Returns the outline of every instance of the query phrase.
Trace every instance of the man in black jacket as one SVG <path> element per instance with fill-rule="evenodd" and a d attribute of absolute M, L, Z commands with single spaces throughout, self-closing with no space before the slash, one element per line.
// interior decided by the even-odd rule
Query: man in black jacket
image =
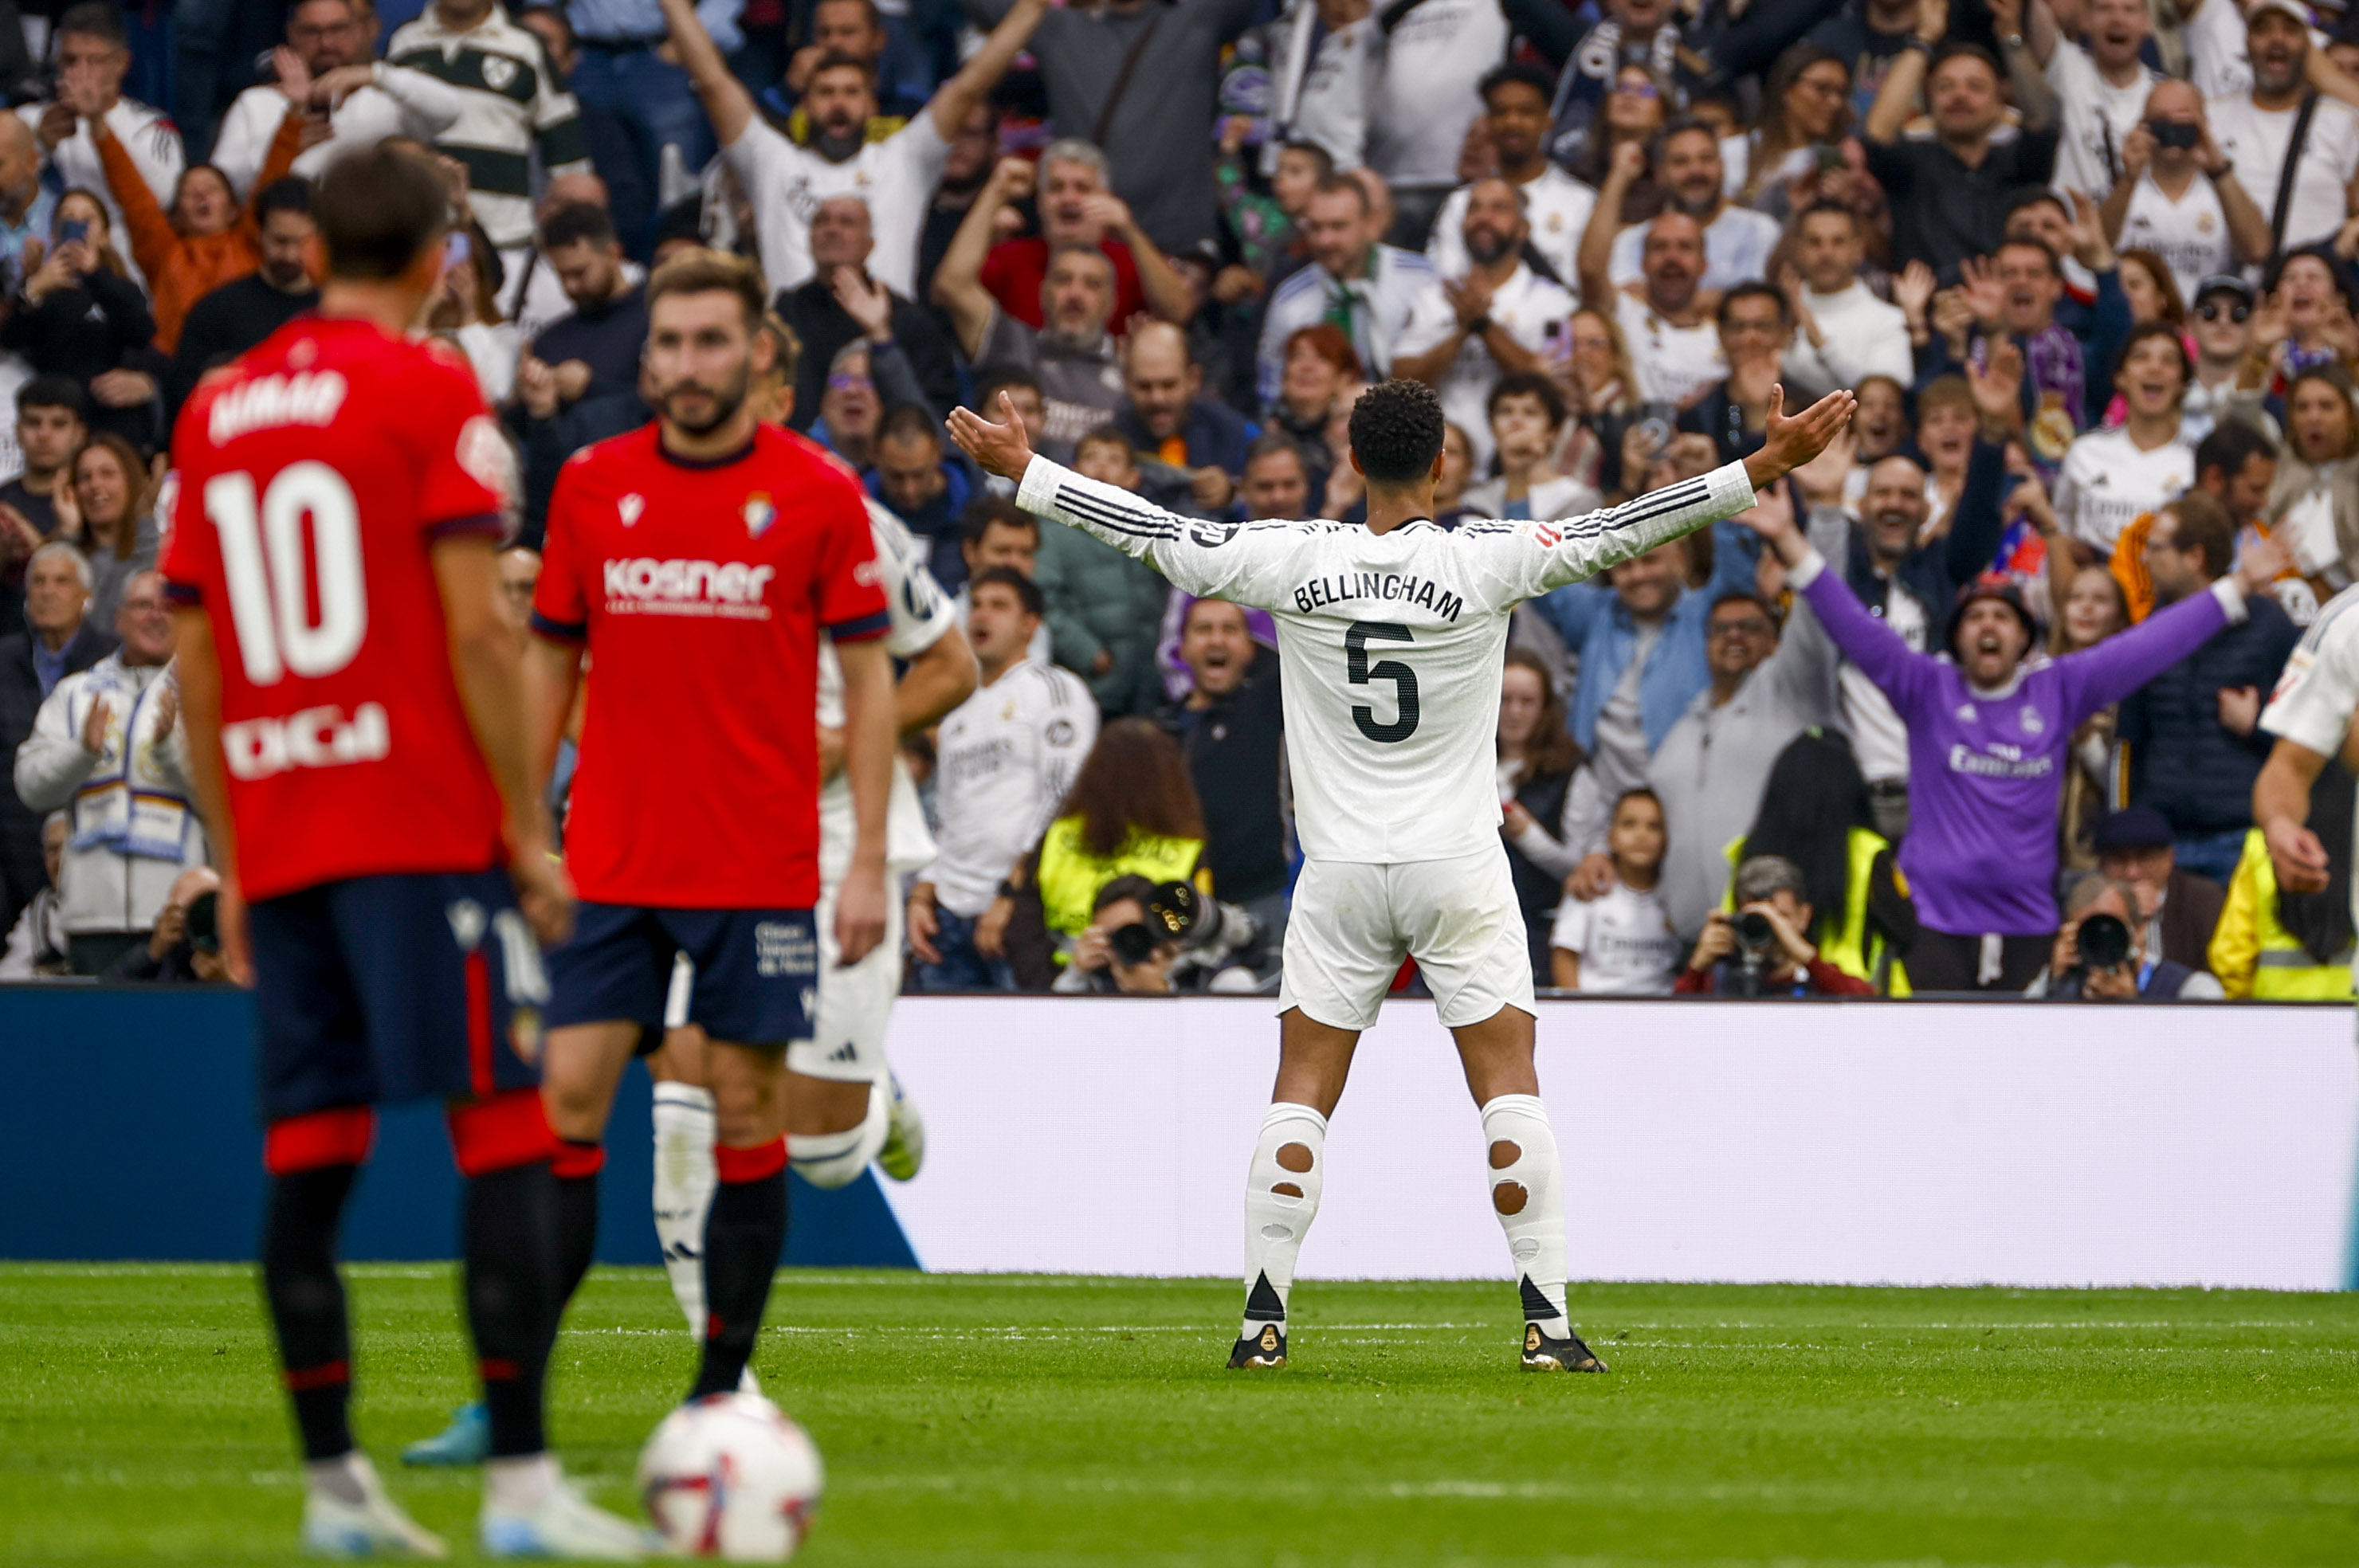
<path fill-rule="evenodd" d="M 934 313 L 893 292 L 867 274 L 866 265 L 874 247 L 870 209 L 863 198 L 846 193 L 821 201 L 810 222 L 810 243 L 815 275 L 808 283 L 777 295 L 774 308 L 795 331 L 802 345 L 791 426 L 806 433 L 818 415 L 830 368 L 843 347 L 866 337 L 874 351 L 888 343 L 897 345 L 938 419 L 961 402 L 960 387 L 950 340 Z"/>
<path fill-rule="evenodd" d="M 311 184 L 291 174 L 265 188 L 256 200 L 255 214 L 261 238 L 262 262 L 258 271 L 213 289 L 197 301 L 187 315 L 164 388 L 168 426 L 177 419 L 179 410 L 203 373 L 257 346 L 296 315 L 317 307 L 321 293 L 309 270 L 308 257 L 317 232 L 310 211 Z"/>
<path fill-rule="evenodd" d="M 1212 872 L 1213 892 L 1221 901 L 1243 906 L 1268 938 L 1267 951 L 1276 955 L 1287 919 L 1288 826 L 1282 797 L 1285 760 L 1278 654 L 1253 641 L 1243 607 L 1219 600 L 1198 599 L 1187 606 L 1179 654 L 1194 676 L 1190 693 L 1158 716 L 1181 745 L 1203 813 L 1207 838 L 1203 863 Z"/>
<path fill-rule="evenodd" d="M 35 552 L 27 573 L 23 631 L 0 637 L 0 758 L 10 759 L 32 730 L 38 708 L 63 676 L 86 670 L 115 647 L 116 639 L 83 620 L 92 589 L 88 565 L 71 544 L 50 543 Z M 0 934 L 13 929 L 21 910 L 47 882 L 40 844 L 41 815 L 23 806 L 11 785 L 0 784 Z"/>
<path fill-rule="evenodd" d="M 562 463 L 583 446 L 639 427 L 651 416 L 638 392 L 639 362 L 648 327 L 644 285 L 630 282 L 611 215 L 601 206 L 584 200 L 559 207 L 544 221 L 539 236 L 539 255 L 559 280 L 573 308 L 541 330 L 518 364 L 516 402 L 506 417 L 525 453 L 526 522 L 520 542 L 538 548 L 545 524 L 548 498 Z"/>
<path fill-rule="evenodd" d="M 2250 825 L 2253 785 L 2270 752 L 2271 738 L 2258 728 L 2259 714 L 2301 634 L 2273 598 L 2263 595 L 2248 600 L 2246 619 L 2223 630 L 2123 702 L 2118 730 L 2128 761 L 2131 802 L 2160 812 L 2176 835 L 2177 865 L 2225 885 L 2233 879 Z M 2158 608 L 2202 591 L 2232 568 L 2236 546 L 2236 528 L 2223 504 L 2201 492 L 2189 492 L 2157 514 L 2146 543 L 2144 559 Z"/>

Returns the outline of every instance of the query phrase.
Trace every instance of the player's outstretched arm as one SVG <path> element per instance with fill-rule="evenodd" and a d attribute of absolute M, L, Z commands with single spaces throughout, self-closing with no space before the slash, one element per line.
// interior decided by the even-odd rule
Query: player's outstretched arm
<path fill-rule="evenodd" d="M 221 675 L 210 618 L 203 607 L 192 606 L 177 610 L 175 667 L 181 719 L 188 742 L 188 779 L 206 831 L 214 867 L 221 879 L 218 918 L 222 954 L 231 979 L 239 985 L 252 986 L 253 977 L 245 909 L 238 877 L 238 849 L 234 824 L 228 808 L 225 764 L 220 741 L 222 703 Z"/>
<path fill-rule="evenodd" d="M 1782 384 L 1773 385 L 1768 403 L 1764 447 L 1745 460 L 1744 465 L 1756 492 L 1764 491 L 1786 474 L 1815 459 L 1848 424 L 1856 406 L 1855 395 L 1844 389 L 1832 392 L 1791 418 L 1784 415 Z"/>
<path fill-rule="evenodd" d="M 882 641 L 837 643 L 836 649 L 844 687 L 844 771 L 853 801 L 854 838 L 850 866 L 838 901 L 835 931 L 841 966 L 850 967 L 874 949 L 883 938 L 886 911 L 886 826 L 892 762 L 897 745 L 895 689 L 890 660 Z"/>
<path fill-rule="evenodd" d="M 476 534 L 437 540 L 429 554 L 445 614 L 452 673 L 469 723 L 504 803 L 514 879 L 522 912 L 544 945 L 554 945 L 571 933 L 573 896 L 570 884 L 553 859 L 553 836 L 538 790 L 525 688 L 514 628 L 500 607 L 496 541 Z"/>

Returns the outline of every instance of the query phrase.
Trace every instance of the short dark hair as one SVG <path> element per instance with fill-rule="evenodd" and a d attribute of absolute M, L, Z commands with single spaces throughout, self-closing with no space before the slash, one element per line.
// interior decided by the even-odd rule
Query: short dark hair
<path fill-rule="evenodd" d="M 16 396 L 16 410 L 20 416 L 29 408 L 65 408 L 86 426 L 89 421 L 89 403 L 82 384 L 70 377 L 57 373 L 44 373 L 32 376 L 19 389 Z"/>
<path fill-rule="evenodd" d="M 1998 82 L 2005 83 L 2007 75 L 1995 55 L 1987 49 L 1976 43 L 1953 40 L 1946 43 L 1935 52 L 1927 68 L 1928 76 L 1952 59 L 1962 56 L 1970 57 L 1984 64 Z"/>
<path fill-rule="evenodd" d="M 1798 233 L 1802 223 L 1810 218 L 1822 215 L 1840 216 L 1856 231 L 1859 226 L 1858 215 L 1854 209 L 1841 202 L 1826 199 L 1812 201 L 1798 214 L 1795 221 L 1795 227 Z"/>
<path fill-rule="evenodd" d="M 761 332 L 767 313 L 765 286 L 759 269 L 747 259 L 709 249 L 698 248 L 679 252 L 654 270 L 645 285 L 645 300 L 650 314 L 658 300 L 668 296 L 725 292 L 734 295 L 741 305 L 749 336 Z"/>
<path fill-rule="evenodd" d="M 274 212 L 289 211 L 310 218 L 313 210 L 313 187 L 308 179 L 290 174 L 280 178 L 263 188 L 255 199 L 255 217 L 257 226 L 264 224 Z"/>
<path fill-rule="evenodd" d="M 1350 446 L 1370 484 L 1406 484 L 1429 474 L 1445 442 L 1445 421 L 1436 392 L 1422 382 L 1393 378 L 1366 388 L 1356 400 L 1347 420 Z"/>
<path fill-rule="evenodd" d="M 1692 115 L 1683 114 L 1670 119 L 1658 135 L 1650 150 L 1649 162 L 1663 156 L 1674 136 L 1689 134 L 1703 134 L 1717 150 L 1720 139 L 1718 131 L 1708 123 Z"/>
<path fill-rule="evenodd" d="M 1310 157 L 1313 162 L 1316 183 L 1321 184 L 1335 177 L 1335 165 L 1333 156 L 1325 147 L 1315 142 L 1300 139 L 1295 139 L 1282 143 L 1280 152 L 1296 152 Z"/>
<path fill-rule="evenodd" d="M 383 145 L 337 160 L 325 175 L 313 205 L 332 276 L 357 279 L 388 279 L 401 276 L 424 251 L 439 243 L 449 225 L 450 191 L 441 171 L 421 156 Z"/>
<path fill-rule="evenodd" d="M 2026 234 L 2002 239 L 1991 253 L 1994 262 L 2000 252 L 2009 248 L 2030 249 L 2041 254 L 2047 263 L 2052 276 L 2062 277 L 2062 266 L 2057 254 L 2045 241 Z"/>
<path fill-rule="evenodd" d="M 2277 454 L 2277 445 L 2249 422 L 2234 417 L 2223 418 L 2197 447 L 2195 454 L 2196 479 L 2200 481 L 2204 472 L 2215 468 L 2221 470 L 2224 478 L 2232 480 L 2243 472 L 2254 455 L 2267 455 L 2274 460 Z"/>
<path fill-rule="evenodd" d="M 1776 606 L 1754 588 L 1732 584 L 1722 589 L 1713 598 L 1707 612 L 1707 619 L 1724 605 L 1733 602 L 1742 602 L 1758 609 L 1767 619 L 1774 629 L 1781 628 L 1782 619 Z"/>
<path fill-rule="evenodd" d="M 2182 374 L 2182 394 L 2192 384 L 2195 366 L 2179 328 L 2164 320 L 2155 320 L 2135 326 L 2125 339 L 2114 364 L 2114 374 L 2118 375 L 2125 365 L 2131 353 L 2138 344 L 2150 340 L 2166 340 L 2173 351 Z"/>
<path fill-rule="evenodd" d="M 1478 97 L 1488 112 L 1491 94 L 1501 87 L 1513 84 L 1525 85 L 1538 93 L 1544 104 L 1553 103 L 1557 84 L 1552 74 L 1538 65 L 1518 60 L 1502 64 L 1485 74 L 1478 82 Z"/>
<path fill-rule="evenodd" d="M 832 70 L 850 68 L 860 71 L 864 83 L 874 90 L 876 78 L 875 66 L 868 60 L 844 50 L 834 49 L 821 56 L 811 68 L 807 81 L 815 81 L 821 73 Z M 872 23 L 875 14 L 872 7 Z"/>
<path fill-rule="evenodd" d="M 1310 465 L 1299 442 L 1287 431 L 1281 428 L 1269 428 L 1256 437 L 1247 449 L 1241 472 L 1261 458 L 1273 455 L 1288 455 L 1294 458 L 1308 479 Z"/>
<path fill-rule="evenodd" d="M 1551 377 L 1536 372 L 1504 373 L 1495 384 L 1486 400 L 1485 419 L 1495 417 L 1500 403 L 1507 397 L 1527 396 L 1536 398 L 1541 405 L 1552 427 L 1561 428 L 1568 419 L 1570 411 L 1560 388 Z"/>
<path fill-rule="evenodd" d="M 1108 446 L 1120 448 L 1126 460 L 1135 460 L 1137 455 L 1136 446 L 1126 433 L 1111 422 L 1094 427 L 1079 438 L 1075 444 L 1075 455 L 1077 460 L 1082 451 L 1094 447 Z"/>
<path fill-rule="evenodd" d="M 1771 302 L 1781 325 L 1791 326 L 1791 308 L 1786 295 L 1779 289 L 1759 279 L 1750 279 L 1734 284 L 1723 294 L 1717 309 L 1716 319 L 1721 328 L 1728 327 L 1731 318 L 1733 306 L 1746 298 L 1767 298 Z"/>
<path fill-rule="evenodd" d="M 1136 873 L 1125 873 L 1112 878 L 1099 887 L 1093 898 L 1092 911 L 1093 915 L 1115 903 L 1127 899 L 1138 902 L 1143 911 L 1152 901 L 1157 892 L 1157 884 L 1146 877 Z"/>
<path fill-rule="evenodd" d="M 589 243 L 602 248 L 619 243 L 612 214 L 605 207 L 588 201 L 573 201 L 557 208 L 541 224 L 540 245 L 544 252 L 580 243 Z"/>
<path fill-rule="evenodd" d="M 1041 530 L 1038 517 L 1016 505 L 1012 499 L 986 494 L 979 497 L 966 508 L 960 520 L 960 535 L 963 542 L 979 546 L 992 525 L 1027 529 L 1038 535 Z"/>
<path fill-rule="evenodd" d="M 2072 208 L 2063 198 L 2047 187 L 2032 187 L 2019 190 L 2006 200 L 2003 212 L 2003 223 L 2012 219 L 2017 212 L 2039 205 L 2053 205 L 2068 221 L 2074 216 Z"/>
<path fill-rule="evenodd" d="M 1609 825 L 1614 820 L 1623 806 L 1634 798 L 1643 798 L 1656 805 L 1659 814 L 1662 810 L 1662 802 L 1653 786 L 1642 784 L 1620 791 L 1612 804 L 1607 819 Z"/>
<path fill-rule="evenodd" d="M 905 403 L 891 406 L 878 422 L 875 438 L 878 445 L 888 439 L 921 439 L 940 447 L 940 431 L 930 410 L 919 405 Z"/>
<path fill-rule="evenodd" d="M 71 5 L 60 16 L 53 29 L 54 35 L 60 38 L 71 34 L 99 38 L 119 48 L 128 48 L 128 31 L 121 8 L 111 0 L 83 0 L 79 4 Z"/>
<path fill-rule="evenodd" d="M 2215 579 L 2225 575 L 2232 567 L 2235 551 L 2237 526 L 2223 503 L 2207 492 L 2190 489 L 2160 508 L 2177 517 L 2173 544 L 2180 552 L 2201 551 L 2204 556 L 2206 575 Z"/>
<path fill-rule="evenodd" d="M 1314 195 L 1352 194 L 1359 204 L 1364 214 L 1372 211 L 1368 190 L 1364 184 L 1350 174 L 1331 173 L 1320 180 L 1314 189 Z"/>
<path fill-rule="evenodd" d="M 1010 361 L 976 369 L 974 407 L 988 416 L 996 393 L 1011 389 L 1028 390 L 1037 396 L 1044 395 L 1042 384 L 1037 373 Z"/>
<path fill-rule="evenodd" d="M 1005 586 L 1016 594 L 1027 613 L 1038 618 L 1045 613 L 1045 600 L 1041 590 L 1032 579 L 1010 567 L 991 567 L 974 576 L 969 587 L 970 603 L 982 587 L 994 584 Z"/>

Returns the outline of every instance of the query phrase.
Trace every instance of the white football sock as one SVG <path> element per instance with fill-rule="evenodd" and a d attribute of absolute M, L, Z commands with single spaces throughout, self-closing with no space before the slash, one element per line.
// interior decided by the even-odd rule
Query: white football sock
<path fill-rule="evenodd" d="M 1325 1118 L 1308 1106 L 1281 1102 L 1273 1105 L 1265 1118 L 1250 1166 L 1245 1206 L 1245 1284 L 1248 1295 L 1240 1337 L 1252 1339 L 1267 1325 L 1285 1332 L 1288 1302 L 1301 1244 L 1316 1214 L 1323 1184 Z"/>
<path fill-rule="evenodd" d="M 889 1108 L 880 1086 L 872 1084 L 864 1121 L 846 1130 L 821 1134 L 790 1134 L 788 1140 L 790 1162 L 798 1174 L 816 1188 L 833 1189 L 848 1185 L 867 1169 L 890 1134 Z"/>
<path fill-rule="evenodd" d="M 1480 1108 L 1494 1207 L 1505 1233 L 1516 1273 L 1525 1318 L 1553 1338 L 1564 1338 L 1571 1331 L 1567 1311 L 1567 1238 L 1558 1148 L 1541 1100 L 1536 1096 L 1506 1094 Z"/>
<path fill-rule="evenodd" d="M 653 1112 L 655 1148 L 652 1215 L 673 1292 L 695 1337 L 702 1339 L 706 1313 L 701 1253 L 707 1217 L 717 1184 L 713 1148 L 716 1135 L 714 1102 L 709 1090 L 683 1083 L 669 1082 L 655 1085 Z"/>
<path fill-rule="evenodd" d="M 368 1469 L 366 1458 L 354 1451 L 330 1459 L 304 1462 L 303 1470 L 307 1488 L 334 1498 L 337 1501 L 357 1508 L 366 1501 L 372 1488 L 375 1475 Z"/>

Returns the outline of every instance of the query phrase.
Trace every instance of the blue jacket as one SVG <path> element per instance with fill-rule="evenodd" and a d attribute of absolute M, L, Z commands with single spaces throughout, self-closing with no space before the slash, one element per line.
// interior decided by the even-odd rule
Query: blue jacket
<path fill-rule="evenodd" d="M 2217 693 L 2223 688 L 2253 687 L 2267 699 L 2302 635 L 2270 594 L 2250 596 L 2247 620 L 2225 630 L 2157 675 L 2122 703 L 2117 732 L 2127 752 L 2130 803 L 2156 808 L 2180 834 L 2211 834 L 2251 826 L 2253 784 L 2271 750 L 2272 737 L 2258 727 L 2248 736 L 2239 737 L 2220 722 Z"/>
<path fill-rule="evenodd" d="M 1258 427 L 1225 405 L 1201 396 L 1190 403 L 1180 431 L 1186 444 L 1186 460 L 1191 468 L 1216 467 L 1234 476 L 1242 475 L 1248 449 L 1258 433 Z M 1125 397 L 1114 413 L 1112 423 L 1131 439 L 1136 451 L 1147 457 L 1158 456 L 1159 441 L 1150 434 L 1130 401 Z"/>
<path fill-rule="evenodd" d="M 1709 682 L 1704 632 L 1712 605 L 1724 591 L 1754 588 L 1759 536 L 1732 523 L 1715 524 L 1713 573 L 1705 588 L 1682 589 L 1638 680 L 1642 724 L 1650 753 Z M 1616 593 L 1601 578 L 1557 589 L 1531 603 L 1535 611 L 1557 631 L 1580 661 L 1570 725 L 1583 751 L 1593 751 L 1597 718 L 1628 666 L 1637 638 L 1636 622 Z"/>

